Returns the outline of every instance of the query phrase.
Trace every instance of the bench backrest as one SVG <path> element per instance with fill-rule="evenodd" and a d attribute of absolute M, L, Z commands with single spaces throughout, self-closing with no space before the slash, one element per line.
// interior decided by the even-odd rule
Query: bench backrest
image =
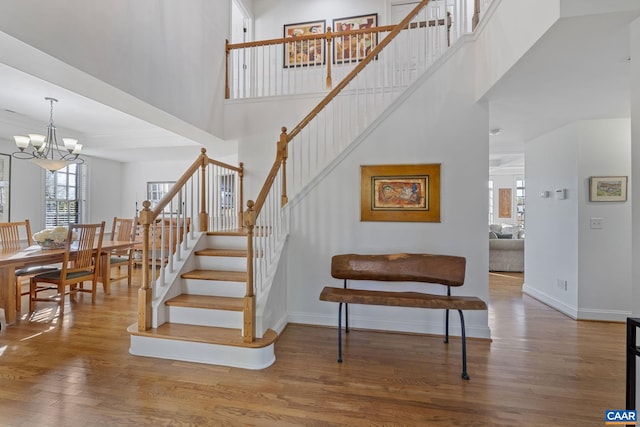
<path fill-rule="evenodd" d="M 331 273 L 334 278 L 342 279 L 390 281 L 425 282 L 453 286 L 460 286 L 464 284 L 466 261 L 465 257 L 443 255 L 398 253 L 400 254 L 371 255 L 351 254 L 336 255 L 332 257 Z"/>

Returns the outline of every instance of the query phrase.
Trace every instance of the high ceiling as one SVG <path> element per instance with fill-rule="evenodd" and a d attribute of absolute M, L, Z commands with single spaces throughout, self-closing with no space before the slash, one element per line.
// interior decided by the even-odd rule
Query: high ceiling
<path fill-rule="evenodd" d="M 59 100 L 54 104 L 53 117 L 59 138 L 65 136 L 76 137 L 83 145 L 83 152 L 91 156 L 121 161 L 131 161 L 141 156 L 148 159 L 158 160 L 168 158 L 181 158 L 194 159 L 199 152 L 200 144 L 164 129 L 45 81 L 0 63 L 0 79 L 3 87 L 0 93 L 0 138 L 13 141 L 13 135 L 24 135 L 28 133 L 45 133 L 50 111 L 49 103 L 43 98 L 52 97 Z"/>
<path fill-rule="evenodd" d="M 628 24 L 640 14 L 627 12 L 622 13 L 603 14 L 560 19 L 513 67 L 489 92 L 485 97 L 490 106 L 490 129 L 504 129 L 499 135 L 490 137 L 492 172 L 506 173 L 523 167 L 524 158 L 522 154 L 525 142 L 577 120 L 630 117 L 630 60 L 629 55 L 630 37 Z"/>
<path fill-rule="evenodd" d="M 560 19 L 484 97 L 490 108 L 490 128 L 504 129 L 499 135 L 490 137 L 491 173 L 505 173 L 522 170 L 524 163 L 524 142 L 576 120 L 600 118 L 629 117 L 629 36 L 628 25 L 639 13 L 622 12 Z M 87 155 L 128 162 L 141 156 L 148 159 L 193 159 L 202 144 L 161 127 L 132 116 L 0 63 L 0 139 L 12 140 L 12 135 L 33 132 L 44 133 L 49 115 L 49 106 L 44 97 L 54 97 L 60 101 L 54 105 L 54 119 L 60 136 L 75 136 L 84 143 L 84 150 Z"/>

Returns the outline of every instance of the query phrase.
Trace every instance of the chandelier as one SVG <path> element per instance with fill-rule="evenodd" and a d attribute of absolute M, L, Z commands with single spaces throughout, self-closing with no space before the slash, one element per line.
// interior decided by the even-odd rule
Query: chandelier
<path fill-rule="evenodd" d="M 80 164 L 85 162 L 79 156 L 82 146 L 76 139 L 68 138 L 62 138 L 63 144 L 63 148 L 59 145 L 56 135 L 56 128 L 53 121 L 53 103 L 59 100 L 49 97 L 43 98 L 50 103 L 50 118 L 47 127 L 46 135 L 36 134 L 28 134 L 28 136 L 13 136 L 17 147 L 20 151 L 15 152 L 11 155 L 16 159 L 29 160 L 41 167 L 52 172 L 63 168 L 73 163 Z"/>

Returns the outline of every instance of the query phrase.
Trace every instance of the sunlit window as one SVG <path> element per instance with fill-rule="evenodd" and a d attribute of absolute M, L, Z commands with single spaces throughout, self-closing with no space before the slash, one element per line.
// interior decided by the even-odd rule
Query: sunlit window
<path fill-rule="evenodd" d="M 84 167 L 78 164 L 71 164 L 64 168 L 54 172 L 46 172 L 45 183 L 45 227 L 65 226 L 71 223 L 77 223 L 82 222 L 83 191 L 85 178 Z"/>

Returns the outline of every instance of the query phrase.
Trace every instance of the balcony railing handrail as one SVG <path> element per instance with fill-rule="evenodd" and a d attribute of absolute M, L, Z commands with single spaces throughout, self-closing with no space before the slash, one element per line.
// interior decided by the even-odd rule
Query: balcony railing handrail
<path fill-rule="evenodd" d="M 284 48 L 287 44 L 306 42 L 310 44 L 314 42 L 325 42 L 325 50 L 327 57 L 331 57 L 332 41 L 354 37 L 358 38 L 380 33 L 388 33 L 382 42 L 376 44 L 373 50 L 382 43 L 387 44 L 402 30 L 417 28 L 447 26 L 447 43 L 450 39 L 451 15 L 448 11 L 445 16 L 441 18 L 430 19 L 417 22 L 410 22 L 429 1 L 421 2 L 400 24 L 379 26 L 354 30 L 342 31 L 336 31 L 328 27 L 325 33 L 311 34 L 293 37 L 286 37 L 239 43 L 230 43 L 226 39 L 225 99 L 231 98 L 230 75 L 234 71 L 230 69 L 230 57 L 233 50 L 257 48 L 268 46 L 280 45 Z M 332 89 L 331 60 L 327 60 L 326 65 L 326 89 Z M 365 59 L 373 52 L 369 52 L 369 54 L 358 59 L 359 63 L 372 61 Z M 304 62 L 298 65 L 306 65 Z"/>
<path fill-rule="evenodd" d="M 199 167 L 206 166 L 206 164 L 211 164 L 223 167 L 241 173 L 242 171 L 242 167 L 238 167 L 211 159 L 206 154 L 206 149 L 202 148 L 201 153 L 193 164 L 189 167 L 164 196 L 160 200 L 152 211 L 151 210 L 150 225 L 161 212 L 168 206 L 170 202 L 198 169 Z"/>

